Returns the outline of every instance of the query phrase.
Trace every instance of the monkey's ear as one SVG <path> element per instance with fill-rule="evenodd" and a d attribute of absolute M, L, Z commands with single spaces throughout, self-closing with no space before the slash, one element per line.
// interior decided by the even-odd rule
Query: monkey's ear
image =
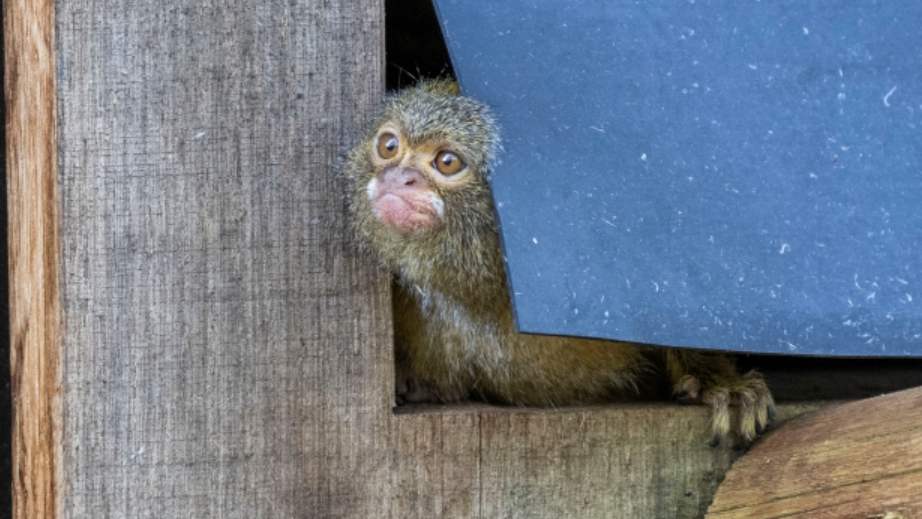
<path fill-rule="evenodd" d="M 422 81 L 418 86 L 419 90 L 435 95 L 446 95 L 457 96 L 461 94 L 459 86 L 456 81 L 448 79 L 440 78 L 441 79 L 428 80 Z"/>

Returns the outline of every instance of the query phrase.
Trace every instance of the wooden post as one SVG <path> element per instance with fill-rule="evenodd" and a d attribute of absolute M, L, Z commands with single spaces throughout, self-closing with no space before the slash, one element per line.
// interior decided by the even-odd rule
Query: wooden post
<path fill-rule="evenodd" d="M 389 379 L 389 308 L 385 277 L 345 247 L 342 203 L 334 172 L 382 94 L 383 9 L 380 1 L 178 1 L 7 0 L 5 13 L 12 299 L 17 517 L 305 517 L 320 509 L 339 516 L 354 510 L 365 480 L 381 463 L 354 450 L 373 438 L 390 414 L 389 393 L 370 391 Z"/>
<path fill-rule="evenodd" d="M 11 388 L 14 397 L 12 445 L 13 451 L 13 496 L 16 518 L 53 517 L 60 493 L 62 432 L 60 388 L 62 286 L 61 281 L 60 187 L 58 180 L 55 113 L 56 103 L 53 38 L 54 4 L 51 0 L 4 0 L 4 45 L 6 53 L 4 76 L 7 148 L 8 238 L 10 284 Z"/>
<path fill-rule="evenodd" d="M 15 438 L 15 511 L 18 518 L 153 517 L 159 518 L 440 517 L 694 517 L 701 514 L 734 455 L 727 449 L 707 449 L 707 410 L 660 405 L 560 410 L 514 410 L 471 405 L 393 413 L 393 367 L 388 276 L 349 248 L 337 172 L 349 148 L 367 127 L 383 89 L 383 9 L 381 0 L 56 0 L 5 0 L 6 82 Z"/>

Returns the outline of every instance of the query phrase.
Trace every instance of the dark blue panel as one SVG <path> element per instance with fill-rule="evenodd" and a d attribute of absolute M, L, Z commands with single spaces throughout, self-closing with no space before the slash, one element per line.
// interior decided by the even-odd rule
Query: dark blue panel
<path fill-rule="evenodd" d="M 505 149 L 493 179 L 518 324 L 521 331 L 607 338 L 669 345 L 802 354 L 859 355 L 922 355 L 922 49 L 922 2 L 915 1 L 615 1 L 436 0 L 454 66 L 465 93 L 492 104 L 503 128 Z"/>

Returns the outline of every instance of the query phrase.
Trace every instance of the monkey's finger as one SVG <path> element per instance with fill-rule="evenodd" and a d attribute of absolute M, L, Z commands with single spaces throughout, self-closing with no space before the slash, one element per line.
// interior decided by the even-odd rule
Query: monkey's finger
<path fill-rule="evenodd" d="M 763 377 L 755 372 L 750 372 L 742 377 L 732 392 L 732 402 L 736 403 L 739 409 L 737 418 L 736 431 L 738 435 L 738 443 L 740 448 L 747 446 L 766 430 L 770 422 L 770 417 L 773 413 L 773 399 Z"/>
<path fill-rule="evenodd" d="M 774 404 L 773 400 L 769 394 L 768 396 L 768 401 L 763 403 L 758 410 L 759 411 L 757 432 L 760 436 L 773 424 L 775 415 Z"/>
<path fill-rule="evenodd" d="M 757 434 L 758 411 L 756 409 L 757 396 L 756 392 L 746 387 L 742 387 L 736 392 L 734 400 L 736 401 L 738 406 L 737 427 L 738 442 L 741 446 L 745 446 L 751 443 Z"/>
<path fill-rule="evenodd" d="M 755 372 L 751 372 L 746 376 L 752 380 L 752 386 L 755 391 L 756 397 L 755 403 L 756 419 L 756 431 L 757 435 L 761 435 L 769 428 L 773 421 L 774 417 L 774 401 L 770 391 L 761 374 Z"/>
<path fill-rule="evenodd" d="M 731 430 L 731 415 L 729 405 L 730 398 L 727 390 L 720 389 L 707 392 L 704 397 L 704 402 L 710 405 L 712 411 L 711 422 L 711 426 L 713 437 L 709 444 L 713 447 L 717 447 L 724 438 L 728 436 Z"/>

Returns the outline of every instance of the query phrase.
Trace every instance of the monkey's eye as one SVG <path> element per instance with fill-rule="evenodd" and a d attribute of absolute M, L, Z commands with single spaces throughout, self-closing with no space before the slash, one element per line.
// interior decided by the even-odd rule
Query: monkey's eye
<path fill-rule="evenodd" d="M 400 149 L 400 143 L 399 138 L 392 133 L 382 133 L 378 138 L 377 149 L 378 155 L 383 159 L 390 159 L 396 156 Z"/>
<path fill-rule="evenodd" d="M 438 171 L 445 175 L 450 176 L 458 173 L 466 166 L 462 160 L 457 155 L 450 151 L 440 151 L 434 159 L 433 165 Z"/>

